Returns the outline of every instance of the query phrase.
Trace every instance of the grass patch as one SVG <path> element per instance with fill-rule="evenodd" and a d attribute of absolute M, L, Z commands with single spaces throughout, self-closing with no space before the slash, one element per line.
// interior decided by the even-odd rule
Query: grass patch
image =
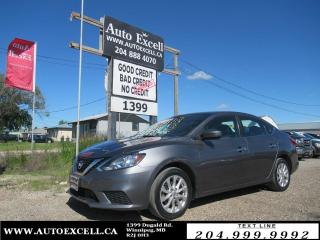
<path fill-rule="evenodd" d="M 66 187 L 66 183 L 70 172 L 73 160 L 75 157 L 75 143 L 63 142 L 55 146 L 59 146 L 59 152 L 54 152 L 44 151 L 31 154 L 27 154 L 23 153 L 16 155 L 7 154 L 4 158 L 0 158 L 0 175 L 2 171 L 4 173 L 0 179 L 0 182 L 3 177 L 15 176 L 19 176 L 13 185 L 18 187 L 22 186 L 26 189 L 39 191 L 53 188 L 57 190 L 60 190 Z M 80 151 L 87 147 L 103 140 L 102 138 L 87 138 L 80 141 Z M 6 184 L 2 182 L 1 186 Z M 23 182 L 19 182 L 22 178 Z"/>
<path fill-rule="evenodd" d="M 31 143 L 29 142 L 13 142 L 1 143 L 0 141 L 0 151 L 18 151 L 31 150 Z M 55 142 L 53 143 L 34 143 L 34 149 L 37 150 L 44 150 L 55 149 L 59 149 L 63 143 L 59 142 Z M 71 143 L 69 144 L 73 144 L 75 143 Z"/>

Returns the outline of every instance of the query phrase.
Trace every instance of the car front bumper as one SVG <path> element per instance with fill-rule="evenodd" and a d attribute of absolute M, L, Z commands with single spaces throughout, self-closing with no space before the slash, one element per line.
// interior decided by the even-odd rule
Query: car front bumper
<path fill-rule="evenodd" d="M 320 155 L 320 145 L 319 147 L 314 144 L 313 147 L 313 151 L 315 155 Z"/>
<path fill-rule="evenodd" d="M 302 158 L 305 154 L 305 148 L 301 147 L 296 147 L 296 151 L 298 155 L 299 158 Z"/>
<path fill-rule="evenodd" d="M 79 177 L 78 188 L 78 192 L 71 188 L 67 191 L 71 196 L 77 200 L 86 204 L 92 208 L 110 209 L 119 210 L 140 210 L 147 209 L 149 204 L 150 179 L 151 177 L 152 169 L 148 169 L 135 166 L 135 167 L 124 169 L 108 171 L 100 171 L 96 169 L 93 169 L 83 176 L 77 173 L 72 173 L 78 177 Z"/>
<path fill-rule="evenodd" d="M 309 156 L 309 157 L 313 155 L 313 150 L 310 146 L 309 148 L 305 148 L 304 156 Z"/>

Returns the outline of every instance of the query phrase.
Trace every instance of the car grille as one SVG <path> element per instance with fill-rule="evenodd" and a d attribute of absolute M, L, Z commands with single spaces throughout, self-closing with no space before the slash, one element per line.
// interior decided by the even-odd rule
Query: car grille
<path fill-rule="evenodd" d="M 306 146 L 310 146 L 310 140 L 304 140 L 304 145 Z"/>
<path fill-rule="evenodd" d="M 108 199 L 112 204 L 128 205 L 132 204 L 132 203 L 128 197 L 124 192 L 120 191 L 106 191 L 108 192 L 104 192 L 104 193 Z"/>
<path fill-rule="evenodd" d="M 85 171 L 87 168 L 93 161 L 92 159 L 78 158 L 77 162 L 76 160 L 76 166 L 75 164 L 76 171 L 81 173 Z"/>
<path fill-rule="evenodd" d="M 96 201 L 94 202 L 99 202 L 98 198 L 96 196 L 91 190 L 83 188 L 79 188 L 79 190 L 77 191 L 71 188 L 70 189 L 70 193 L 73 195 L 77 197 L 81 197 L 90 199 Z"/>

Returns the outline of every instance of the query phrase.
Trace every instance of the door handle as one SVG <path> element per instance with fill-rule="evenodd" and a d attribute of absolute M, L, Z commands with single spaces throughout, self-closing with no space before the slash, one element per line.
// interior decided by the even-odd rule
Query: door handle
<path fill-rule="evenodd" d="M 240 145 L 237 149 L 238 153 L 239 151 L 240 153 L 248 150 L 247 147 L 241 147 Z"/>
<path fill-rule="evenodd" d="M 277 146 L 277 144 L 269 144 L 269 148 L 276 148 Z"/>

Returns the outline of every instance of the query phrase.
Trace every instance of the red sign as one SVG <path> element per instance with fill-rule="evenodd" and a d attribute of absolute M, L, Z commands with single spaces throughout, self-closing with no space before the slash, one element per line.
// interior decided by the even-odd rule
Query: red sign
<path fill-rule="evenodd" d="M 8 48 L 7 59 L 7 65 L 5 85 L 8 87 L 12 87 L 24 90 L 31 91 L 35 92 L 35 78 L 36 56 L 36 43 L 29 41 L 21 39 L 15 38 L 10 44 Z"/>

